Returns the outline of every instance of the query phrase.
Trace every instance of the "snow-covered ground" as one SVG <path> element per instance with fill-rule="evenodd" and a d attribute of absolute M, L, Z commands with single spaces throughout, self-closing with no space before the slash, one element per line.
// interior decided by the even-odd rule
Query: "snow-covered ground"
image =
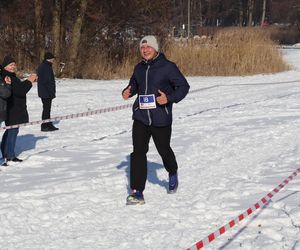
<path fill-rule="evenodd" d="M 38 125 L 21 128 L 17 144 L 17 150 L 25 161 L 2 169 L 0 175 L 0 249 L 154 249 L 186 249 L 250 207 L 290 175 L 300 164 L 300 50 L 283 50 L 286 60 L 295 67 L 292 71 L 275 74 L 240 77 L 188 77 L 192 92 L 180 103 L 174 106 L 174 116 L 172 145 L 178 160 L 180 185 L 177 194 L 167 195 L 166 188 L 168 183 L 167 174 L 152 142 L 148 154 L 148 181 L 144 192 L 146 204 L 142 206 L 126 206 L 125 201 L 128 191 L 129 155 L 132 149 L 131 140 L 131 109 L 126 109 L 93 116 L 61 121 L 56 124 L 61 130 L 44 134 Z M 300 249 L 300 175 L 274 197 L 269 204 L 211 243 L 206 249 Z M 128 80 L 107 81 L 95 80 L 58 80 L 57 97 L 54 101 L 52 116 L 58 116 L 130 103 L 134 100 L 125 102 L 121 97 L 121 91 L 126 85 Z M 35 87 L 28 93 L 28 107 L 31 121 L 40 119 L 42 106 Z"/>

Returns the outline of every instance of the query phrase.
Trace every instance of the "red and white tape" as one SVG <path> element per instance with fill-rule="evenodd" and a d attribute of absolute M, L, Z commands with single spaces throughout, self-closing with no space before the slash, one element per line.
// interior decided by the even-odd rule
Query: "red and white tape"
<path fill-rule="evenodd" d="M 80 113 L 72 114 L 64 116 L 59 116 L 49 119 L 34 121 L 26 123 L 7 126 L 1 127 L 2 129 L 6 129 L 17 128 L 25 126 L 35 125 L 48 122 L 58 121 L 62 120 L 71 119 L 79 117 L 83 117 L 93 115 L 109 112 L 116 111 L 124 109 L 131 108 L 133 104 L 125 104 L 127 105 L 123 105 L 112 107 L 104 108 L 92 111 L 89 111 Z M 221 86 L 222 85 L 215 85 L 215 86 L 204 88 L 197 89 L 189 91 L 190 94 L 195 93 L 201 91 L 205 90 L 203 89 L 208 89 Z"/>
<path fill-rule="evenodd" d="M 113 107 L 104 108 L 96 110 L 79 113 L 72 114 L 63 116 L 59 116 L 48 119 L 35 121 L 30 122 L 26 123 L 13 125 L 1 127 L 3 129 L 9 129 L 22 127 L 26 126 L 35 125 L 43 123 L 57 121 L 69 119 L 72 119 L 80 117 L 84 117 L 98 114 L 110 112 L 131 108 L 133 104 L 124 104 L 126 105 L 122 105 Z M 194 90 L 195 91 L 190 91 L 191 93 L 196 91 Z"/>
<path fill-rule="evenodd" d="M 84 117 L 88 116 L 93 115 L 110 112 L 131 108 L 133 104 L 124 104 L 126 105 L 122 105 L 113 107 L 104 108 L 96 110 L 79 113 L 72 114 L 63 116 L 58 116 L 53 118 L 42 120 L 34 121 L 26 123 L 13 125 L 1 127 L 3 129 L 9 129 L 22 127 L 26 126 L 35 125 L 43 123 L 57 121 L 69 119 L 72 119 L 80 117 Z M 196 92 L 202 89 L 195 90 L 189 92 L 191 93 Z"/>
<path fill-rule="evenodd" d="M 110 112 L 126 109 L 132 107 L 132 104 L 125 104 L 127 105 L 123 105 L 112 107 L 104 108 L 96 110 L 79 113 L 62 116 L 58 116 L 50 119 L 34 121 L 26 123 L 13 125 L 9 126 L 2 127 L 2 129 L 6 129 L 17 128 L 21 127 L 26 126 L 34 125 L 43 123 L 57 121 L 69 119 L 72 119 L 80 117 L 84 117 L 92 115 L 100 114 Z"/>
<path fill-rule="evenodd" d="M 203 247 L 208 245 L 209 243 L 213 241 L 219 236 L 223 234 L 244 219 L 253 213 L 253 212 L 262 207 L 277 193 L 300 173 L 300 168 L 299 168 L 294 172 L 280 184 L 269 193 L 261 199 L 251 207 L 234 219 L 233 219 L 228 223 L 221 227 L 216 231 L 210 234 L 206 237 L 189 248 L 186 249 L 188 250 L 197 250 L 203 248 Z"/>

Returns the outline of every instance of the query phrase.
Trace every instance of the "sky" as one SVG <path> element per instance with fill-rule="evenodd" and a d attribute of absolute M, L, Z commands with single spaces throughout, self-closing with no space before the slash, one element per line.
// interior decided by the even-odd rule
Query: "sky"
<path fill-rule="evenodd" d="M 24 159 L 23 163 L 12 163 L 7 167 L 0 167 L 0 249 L 116 249 L 120 250 L 161 249 L 168 250 L 189 248 L 243 212 L 276 187 L 299 167 L 300 115 L 300 49 L 284 49 L 282 52 L 285 60 L 292 66 L 292 70 L 280 73 L 239 77 L 187 77 L 191 87 L 190 92 L 184 100 L 174 106 L 172 138 L 171 144 L 178 161 L 179 187 L 176 194 L 167 194 L 168 175 L 151 139 L 148 155 L 148 178 L 144 194 L 146 205 L 126 206 L 126 198 L 129 193 L 129 155 L 132 150 L 131 132 L 132 122 L 130 108 L 91 116 L 59 121 L 54 124 L 60 129 L 54 132 L 40 132 L 40 124 L 20 128 L 16 149 L 19 158 Z M 296 178 L 270 200 L 267 205 L 209 244 L 205 249 L 300 249 L 300 176 Z M 133 103 L 134 99 L 123 101 L 121 94 L 129 79 L 119 80 L 57 79 L 57 98 L 53 100 L 52 117 L 77 113 Z M 28 94 L 27 104 L 31 122 L 41 119 L 42 104 L 37 95 L 37 89 L 35 85 Z"/>

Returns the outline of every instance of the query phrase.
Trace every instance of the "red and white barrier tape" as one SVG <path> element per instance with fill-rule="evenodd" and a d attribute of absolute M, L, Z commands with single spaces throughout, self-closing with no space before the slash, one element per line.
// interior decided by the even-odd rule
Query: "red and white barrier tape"
<path fill-rule="evenodd" d="M 93 115 L 110 112 L 131 108 L 133 104 L 125 104 L 127 105 L 123 105 L 112 107 L 104 108 L 92 111 L 89 111 L 80 113 L 72 114 L 64 116 L 58 116 L 53 118 L 42 120 L 34 121 L 26 123 L 13 125 L 1 127 L 3 129 L 9 129 L 22 127 L 26 126 L 35 125 L 43 123 L 57 121 L 69 119 L 72 119 L 80 117 L 84 117 L 88 116 Z M 189 91 L 192 93 L 198 91 L 193 90 L 195 91 Z"/>
<path fill-rule="evenodd" d="M 125 104 L 127 105 L 123 105 L 112 107 L 104 108 L 96 110 L 79 113 L 62 116 L 58 116 L 50 119 L 34 121 L 26 123 L 13 125 L 9 126 L 2 127 L 2 129 L 6 129 L 17 128 L 21 127 L 26 126 L 34 125 L 43 123 L 57 121 L 69 119 L 73 119 L 79 117 L 84 117 L 92 115 L 100 114 L 110 112 L 126 109 L 132 107 L 132 104 Z"/>
<path fill-rule="evenodd" d="M 104 108 L 96 110 L 79 113 L 72 114 L 63 116 L 58 116 L 53 118 L 42 120 L 34 121 L 26 123 L 13 125 L 1 127 L 3 129 L 9 129 L 22 127 L 26 126 L 35 125 L 43 123 L 57 121 L 69 119 L 72 119 L 80 117 L 84 117 L 88 116 L 93 115 L 110 112 L 131 108 L 133 104 L 124 104 L 126 105 L 122 105 L 113 107 Z M 189 91 L 192 92 L 196 92 L 194 91 Z"/>
<path fill-rule="evenodd" d="M 72 119 L 80 117 L 84 117 L 88 116 L 93 115 L 110 112 L 131 108 L 133 104 L 125 104 L 127 105 L 123 105 L 112 107 L 104 108 L 92 111 L 89 111 L 80 113 L 72 114 L 64 116 L 58 116 L 53 118 L 42 120 L 34 121 L 26 123 L 13 125 L 1 127 L 3 129 L 9 129 L 22 127 L 26 126 L 35 125 L 43 123 L 57 121 L 69 119 Z M 190 91 L 190 93 L 196 92 L 200 90 L 202 89 L 200 89 L 198 90 Z"/>
<path fill-rule="evenodd" d="M 189 248 L 186 250 L 197 250 L 202 248 L 207 245 L 214 240 L 219 236 L 223 234 L 231 228 L 250 215 L 256 210 L 262 207 L 277 193 L 300 173 L 300 168 L 297 169 L 297 170 L 280 184 L 264 197 L 256 203 L 251 207 L 234 219 L 233 219 L 227 224 L 221 227 L 216 231 L 210 234 L 206 237 Z"/>
<path fill-rule="evenodd" d="M 43 123 L 57 121 L 62 120 L 71 119 L 79 117 L 83 117 L 92 115 L 104 113 L 109 112 L 116 111 L 124 109 L 131 108 L 133 104 L 125 104 L 127 105 L 122 105 L 118 106 L 105 108 L 92 111 L 89 111 L 80 113 L 72 114 L 64 116 L 58 116 L 50 119 L 34 121 L 26 123 L 7 126 L 1 127 L 2 129 L 6 129 L 17 128 L 26 126 L 35 125 Z M 208 87 L 206 88 L 202 88 L 189 91 L 190 94 L 193 93 L 201 91 L 203 91 L 203 89 L 208 89 L 212 87 Z M 214 87 L 219 86 L 221 85 L 215 85 L 217 86 L 212 86 Z"/>

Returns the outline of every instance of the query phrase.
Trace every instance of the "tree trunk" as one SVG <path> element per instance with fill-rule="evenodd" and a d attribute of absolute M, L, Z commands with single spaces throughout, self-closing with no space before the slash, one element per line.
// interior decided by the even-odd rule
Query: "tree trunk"
<path fill-rule="evenodd" d="M 87 6 L 87 0 L 80 0 L 80 6 L 78 14 L 73 26 L 72 30 L 72 34 L 71 41 L 69 48 L 69 67 L 70 77 L 74 77 L 75 76 L 76 58 L 77 58 L 80 41 L 81 35 L 81 30 L 84 17 Z"/>
<path fill-rule="evenodd" d="M 185 25 L 184 27 L 185 23 L 184 14 L 184 9 L 183 0 L 180 0 L 179 5 L 180 3 L 180 28 L 181 32 L 180 36 L 183 37 L 185 36 Z"/>
<path fill-rule="evenodd" d="M 61 54 L 62 36 L 61 31 L 62 25 L 61 21 L 62 17 L 62 12 L 63 0 L 54 0 L 53 5 L 54 3 L 53 14 L 52 28 L 53 44 L 53 52 L 56 58 L 54 65 L 54 71 L 55 71 L 58 76 L 60 74 L 59 69 L 61 58 Z"/>
<path fill-rule="evenodd" d="M 40 0 L 35 0 L 35 40 L 36 56 L 39 63 L 43 58 L 44 50 L 44 35 L 42 25 L 42 1 Z"/>
<path fill-rule="evenodd" d="M 207 24 L 212 26 L 213 24 L 212 11 L 211 0 L 208 0 L 208 10 L 207 8 L 208 23 Z"/>
<path fill-rule="evenodd" d="M 243 7 L 243 0 L 240 0 L 239 3 L 239 26 L 242 27 L 243 25 L 244 14 Z"/>
<path fill-rule="evenodd" d="M 188 4 L 187 11 L 188 13 L 187 17 L 188 15 L 187 26 L 187 37 L 189 40 L 191 33 L 191 14 L 190 16 L 191 12 L 191 8 L 190 4 L 191 6 L 190 0 L 188 0 Z"/>
<path fill-rule="evenodd" d="M 265 21 L 266 8 L 266 4 L 267 0 L 263 0 L 263 6 L 262 13 L 261 22 L 261 26 L 263 26 Z"/>
<path fill-rule="evenodd" d="M 203 21 L 202 6 L 202 0 L 199 0 L 199 16 L 200 20 L 199 18 L 200 22 L 200 27 L 203 27 Z"/>
<path fill-rule="evenodd" d="M 249 0 L 248 5 L 248 26 L 252 26 L 253 17 L 254 1 L 255 0 Z"/>

